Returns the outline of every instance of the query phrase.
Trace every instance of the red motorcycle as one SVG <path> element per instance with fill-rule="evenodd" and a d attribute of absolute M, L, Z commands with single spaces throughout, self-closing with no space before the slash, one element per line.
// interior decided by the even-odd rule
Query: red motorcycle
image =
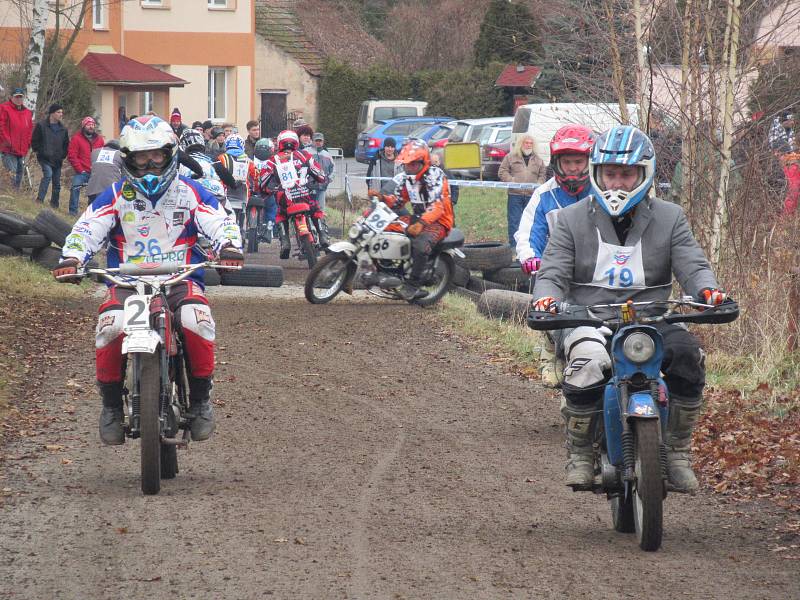
<path fill-rule="evenodd" d="M 313 207 L 307 202 L 302 200 L 294 201 L 285 195 L 285 211 L 286 220 L 281 224 L 284 228 L 284 234 L 289 238 L 294 237 L 297 243 L 295 254 L 296 258 L 307 261 L 309 268 L 313 268 L 317 261 L 319 250 L 319 242 L 318 235 L 312 224 Z M 281 258 L 288 258 L 288 250 L 285 256 L 282 250 Z M 293 231 L 293 235 L 289 230 L 290 226 Z"/>

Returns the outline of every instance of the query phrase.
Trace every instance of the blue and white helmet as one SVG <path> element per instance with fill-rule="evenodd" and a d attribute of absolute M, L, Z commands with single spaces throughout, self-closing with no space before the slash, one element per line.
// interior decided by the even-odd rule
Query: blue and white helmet
<path fill-rule="evenodd" d="M 234 157 L 239 157 L 245 153 L 245 144 L 243 138 L 237 134 L 230 134 L 225 141 L 225 149 L 228 154 Z"/>
<path fill-rule="evenodd" d="M 608 214 L 614 217 L 624 215 L 645 198 L 653 184 L 655 169 L 655 152 L 650 138 L 638 128 L 628 125 L 620 125 L 612 128 L 604 133 L 596 140 L 590 156 L 589 165 L 589 173 L 592 193 L 597 201 Z M 601 165 L 622 165 L 639 167 L 640 173 L 635 187 L 632 191 L 619 190 L 605 190 L 600 179 L 600 169 Z"/>
<path fill-rule="evenodd" d="M 157 196 L 164 192 L 177 175 L 177 149 L 178 141 L 169 124 L 158 117 L 145 115 L 129 121 L 122 130 L 119 142 L 121 154 L 123 158 L 123 173 L 131 185 L 147 197 L 152 198 Z M 137 165 L 133 159 L 135 153 L 162 149 L 166 162 L 159 164 L 152 163 L 142 166 Z M 158 170 L 161 174 L 146 173 L 147 170 Z"/>

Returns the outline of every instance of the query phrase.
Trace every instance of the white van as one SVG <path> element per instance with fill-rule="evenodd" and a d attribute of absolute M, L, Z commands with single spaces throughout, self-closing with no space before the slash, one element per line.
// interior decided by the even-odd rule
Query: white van
<path fill-rule="evenodd" d="M 543 103 L 522 105 L 516 111 L 512 127 L 512 145 L 524 133 L 530 134 L 535 139 L 537 155 L 548 165 L 550 160 L 549 143 L 557 130 L 566 124 L 580 124 L 590 127 L 597 133 L 601 133 L 614 126 L 619 125 L 621 121 L 619 105 L 615 103 Z M 627 104 L 631 124 L 638 125 L 638 104 Z"/>
<path fill-rule="evenodd" d="M 357 128 L 358 133 L 365 131 L 380 120 L 394 119 L 400 117 L 413 117 L 424 116 L 427 106 L 427 102 L 407 100 L 368 100 L 362 102 L 358 117 Z"/>

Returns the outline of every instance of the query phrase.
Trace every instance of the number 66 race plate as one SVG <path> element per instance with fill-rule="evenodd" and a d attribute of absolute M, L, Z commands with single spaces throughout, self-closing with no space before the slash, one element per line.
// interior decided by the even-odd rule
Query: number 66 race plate
<path fill-rule="evenodd" d="M 123 329 L 126 333 L 139 330 L 150 330 L 148 303 L 149 298 L 145 296 L 134 295 L 129 297 L 125 301 L 123 323 Z"/>

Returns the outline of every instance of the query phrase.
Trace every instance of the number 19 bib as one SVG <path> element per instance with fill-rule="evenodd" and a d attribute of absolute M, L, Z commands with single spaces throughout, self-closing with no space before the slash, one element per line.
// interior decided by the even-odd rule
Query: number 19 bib
<path fill-rule="evenodd" d="M 619 246 L 603 242 L 597 229 L 598 241 L 598 253 L 592 282 L 588 285 L 610 289 L 642 289 L 646 288 L 643 265 L 641 240 L 634 246 Z"/>

